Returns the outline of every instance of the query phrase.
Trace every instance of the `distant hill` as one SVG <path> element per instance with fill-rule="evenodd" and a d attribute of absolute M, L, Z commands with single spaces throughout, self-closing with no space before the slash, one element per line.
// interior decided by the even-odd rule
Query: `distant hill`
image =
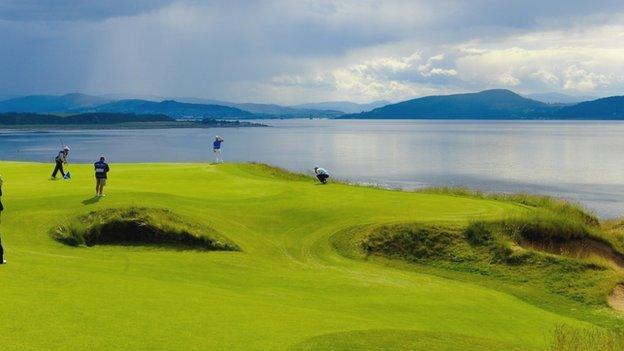
<path fill-rule="evenodd" d="M 194 117 L 200 119 L 204 117 L 219 118 L 284 118 L 313 117 L 332 118 L 344 115 L 343 111 L 287 107 L 274 104 L 246 103 L 236 103 L 224 101 L 195 98 L 184 98 L 166 99 L 153 95 L 110 94 L 99 96 L 95 96 L 74 93 L 65 95 L 33 95 L 20 97 L 8 96 L 0 96 L 0 112 L 61 113 L 92 112 L 161 113 L 176 117 Z M 175 105 L 173 102 L 187 105 Z M 222 107 L 228 107 L 234 109 L 226 109 Z"/>
<path fill-rule="evenodd" d="M 313 103 L 309 103 L 291 106 L 292 108 L 301 109 L 328 110 L 340 111 L 346 113 L 357 113 L 364 112 L 390 104 L 390 102 L 381 100 L 382 101 L 377 101 L 366 104 L 360 104 L 347 101 L 336 101 Z"/>
<path fill-rule="evenodd" d="M 180 101 L 172 98 L 167 98 L 159 95 L 139 94 L 115 93 L 110 93 L 108 94 L 97 95 L 112 101 L 123 100 L 136 99 L 152 101 L 156 102 L 166 100 L 175 100 Z"/>
<path fill-rule="evenodd" d="M 9 99 L 13 99 L 17 97 L 19 97 L 19 95 L 14 95 L 6 94 L 8 95 L 1 94 L 0 97 L 0 101 L 4 101 Z"/>
<path fill-rule="evenodd" d="M 92 107 L 100 105 L 111 101 L 106 98 L 77 93 L 62 95 L 33 95 L 14 98 L 2 101 L 0 101 L 0 112 L 24 112 L 41 113 L 62 112 L 76 109 Z"/>
<path fill-rule="evenodd" d="M 614 96 L 590 101 L 584 102 L 570 106 L 566 106 L 559 109 L 553 114 L 553 118 L 574 119 L 624 119 L 624 96 Z"/>
<path fill-rule="evenodd" d="M 133 122 L 171 122 L 176 121 L 170 117 L 163 115 L 148 114 L 138 115 L 130 113 L 121 114 L 115 113 L 87 113 L 68 116 L 64 117 L 50 114 L 22 113 L 12 113 L 4 113 L 0 114 L 0 125 L 82 125 L 87 124 L 91 125 L 108 124 L 115 124 Z"/>
<path fill-rule="evenodd" d="M 0 113 L 0 127 L 5 128 L 24 128 L 35 127 L 39 128 L 88 129 L 133 128 L 147 129 L 152 128 L 228 128 L 255 127 L 267 127 L 266 125 L 244 121 L 220 120 L 209 118 L 200 119 L 192 121 L 179 121 L 171 117 L 161 114 L 108 113 L 100 112 L 79 114 L 67 116 L 62 116 L 50 114 L 22 113 L 9 112 L 11 113 Z"/>
<path fill-rule="evenodd" d="M 551 92 L 549 93 L 543 93 L 525 94 L 524 96 L 527 98 L 550 104 L 574 104 L 582 102 L 589 101 L 597 99 L 596 97 L 588 96 L 576 96 L 563 94 L 559 93 Z"/>
<path fill-rule="evenodd" d="M 423 97 L 381 107 L 368 112 L 346 115 L 340 118 L 389 119 L 492 119 L 525 118 L 536 118 L 540 116 L 548 116 L 552 111 L 553 107 L 544 103 L 525 98 L 509 90 L 496 89 L 473 93 Z"/>
<path fill-rule="evenodd" d="M 167 100 L 158 102 L 136 99 L 114 101 L 86 110 L 90 112 L 134 113 L 137 114 L 162 114 L 177 118 L 194 118 L 198 119 L 209 118 L 228 118 L 247 119 L 259 117 L 250 112 L 227 106 L 208 104 L 185 103 L 172 100 Z"/>
<path fill-rule="evenodd" d="M 211 113 L 207 112 L 216 108 L 203 108 L 187 106 L 168 107 L 168 111 L 177 110 L 172 112 L 165 112 L 154 106 L 150 106 L 146 103 L 158 103 L 174 101 L 180 103 L 199 105 L 215 105 L 229 107 L 254 114 L 253 118 L 295 118 L 308 117 L 334 118 L 351 111 L 345 108 L 345 111 L 328 108 L 300 107 L 291 107 L 272 104 L 250 103 L 240 103 L 225 101 L 196 98 L 166 98 L 155 95 L 117 94 L 109 94 L 98 96 L 74 93 L 65 95 L 33 95 L 18 97 L 6 95 L 0 97 L 0 112 L 63 113 L 70 113 L 96 111 L 109 112 L 154 113 L 166 113 L 175 117 L 180 117 L 191 110 L 193 117 L 200 118 L 204 116 L 223 118 L 252 118 L 248 115 L 243 115 L 233 110 Z M 145 110 L 135 110 L 145 103 Z M 187 111 L 183 113 L 179 112 L 180 108 Z M 100 106 L 111 103 L 112 105 Z M 347 102 L 343 104 L 351 104 Z"/>
<path fill-rule="evenodd" d="M 196 98 L 175 98 L 176 101 L 191 103 L 208 104 L 214 104 L 232 107 L 266 117 L 291 118 L 309 117 L 332 118 L 343 115 L 346 112 L 332 109 L 318 108 L 308 108 L 288 107 L 275 104 L 247 103 L 237 103 L 225 101 Z"/>

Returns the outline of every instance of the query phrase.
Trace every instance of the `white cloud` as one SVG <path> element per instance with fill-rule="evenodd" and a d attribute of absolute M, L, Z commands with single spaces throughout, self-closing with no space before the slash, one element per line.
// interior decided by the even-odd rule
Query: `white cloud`
<path fill-rule="evenodd" d="M 522 93 L 556 91 L 574 93 L 590 93 L 598 95 L 620 94 L 624 87 L 624 49 L 619 43 L 624 31 L 624 26 L 609 23 L 572 31 L 552 30 L 502 38 L 491 41 L 479 40 L 431 49 L 444 52 L 426 55 L 421 49 L 410 55 L 401 54 L 363 59 L 357 64 L 351 63 L 326 71 L 335 78 L 332 93 L 351 98 L 377 99 L 381 98 L 398 100 L 435 92 L 454 92 L 503 87 L 516 89 Z M 391 48 L 385 48 L 384 53 L 393 52 Z M 379 51 L 371 50 L 374 55 L 379 55 Z M 404 45 L 396 45 L 400 50 L 404 49 Z"/>
<path fill-rule="evenodd" d="M 540 69 L 531 74 L 531 76 L 534 77 L 544 84 L 552 86 L 556 86 L 559 82 L 559 77 L 553 73 L 552 72 L 541 69 Z"/>
<path fill-rule="evenodd" d="M 506 86 L 511 87 L 516 86 L 520 84 L 520 80 L 512 75 L 510 72 L 505 72 L 498 77 L 498 83 L 503 86 Z"/>
<path fill-rule="evenodd" d="M 607 86 L 612 83 L 613 79 L 601 74 L 591 72 L 573 65 L 567 68 L 564 73 L 565 77 L 565 80 L 563 88 L 567 90 L 573 90 L 587 92 L 594 92 L 597 88 Z"/>

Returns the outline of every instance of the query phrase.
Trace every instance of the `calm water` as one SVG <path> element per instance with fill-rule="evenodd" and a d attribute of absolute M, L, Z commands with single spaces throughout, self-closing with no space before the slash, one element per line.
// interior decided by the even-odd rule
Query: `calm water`
<path fill-rule="evenodd" d="M 298 171 L 305 171 L 318 164 L 328 169 L 336 177 L 362 182 L 378 183 L 394 187 L 413 188 L 428 186 L 463 186 L 497 192 L 528 192 L 552 195 L 577 200 L 604 217 L 612 217 L 624 214 L 624 122 L 482 121 L 345 121 L 323 120 L 267 121 L 273 128 L 141 130 L 71 131 L 37 132 L 0 131 L 0 159 L 7 160 L 51 161 L 58 150 L 61 138 L 72 147 L 71 162 L 92 162 L 103 152 L 111 162 L 192 161 L 212 161 L 211 143 L 215 133 L 225 138 L 223 154 L 226 161 L 255 161 L 268 163 Z"/>

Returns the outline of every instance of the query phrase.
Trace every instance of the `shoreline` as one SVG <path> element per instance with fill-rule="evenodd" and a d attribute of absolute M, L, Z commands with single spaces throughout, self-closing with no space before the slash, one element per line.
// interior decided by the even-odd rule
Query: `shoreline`
<path fill-rule="evenodd" d="M 218 121 L 216 123 L 184 122 L 139 122 L 115 124 L 92 124 L 76 125 L 77 124 L 59 125 L 0 125 L 0 131 L 4 130 L 15 131 L 42 131 L 51 130 L 55 131 L 62 130 L 97 130 L 134 129 L 138 130 L 147 129 L 191 129 L 228 128 L 265 128 L 270 126 L 265 124 L 248 122 Z"/>

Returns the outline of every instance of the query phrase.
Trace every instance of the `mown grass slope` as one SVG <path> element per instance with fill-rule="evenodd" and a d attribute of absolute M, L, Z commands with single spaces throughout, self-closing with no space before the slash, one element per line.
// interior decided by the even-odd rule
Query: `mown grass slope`
<path fill-rule="evenodd" d="M 609 310 L 572 305 L 563 297 L 548 294 L 548 303 L 537 306 L 534 298 L 524 299 L 522 290 L 506 290 L 457 271 L 445 276 L 440 271 L 416 266 L 355 259 L 335 250 L 335 235 L 360 227 L 416 222 L 448 226 L 465 226 L 476 220 L 492 221 L 531 211 L 529 207 L 505 201 L 436 194 L 410 193 L 334 184 L 322 186 L 305 177 L 284 174 L 262 165 L 150 164 L 113 165 L 106 199 L 92 200 L 93 182 L 90 165 L 72 165 L 73 181 L 48 181 L 51 165 L 1 162 L 0 171 L 5 180 L 3 201 L 6 208 L 0 229 L 9 264 L 0 268 L 0 342 L 3 350 L 137 350 L 202 350 L 377 349 L 386 345 L 398 350 L 450 350 L 470 346 L 467 350 L 538 350 L 547 347 L 552 330 L 558 325 L 587 326 L 598 318 L 617 324 L 618 316 Z M 50 239 L 48 232 L 58 223 L 99 209 L 133 207 L 166 208 L 203 226 L 210 227 L 241 248 L 232 252 L 183 251 L 151 246 L 118 246 L 71 247 Z"/>

